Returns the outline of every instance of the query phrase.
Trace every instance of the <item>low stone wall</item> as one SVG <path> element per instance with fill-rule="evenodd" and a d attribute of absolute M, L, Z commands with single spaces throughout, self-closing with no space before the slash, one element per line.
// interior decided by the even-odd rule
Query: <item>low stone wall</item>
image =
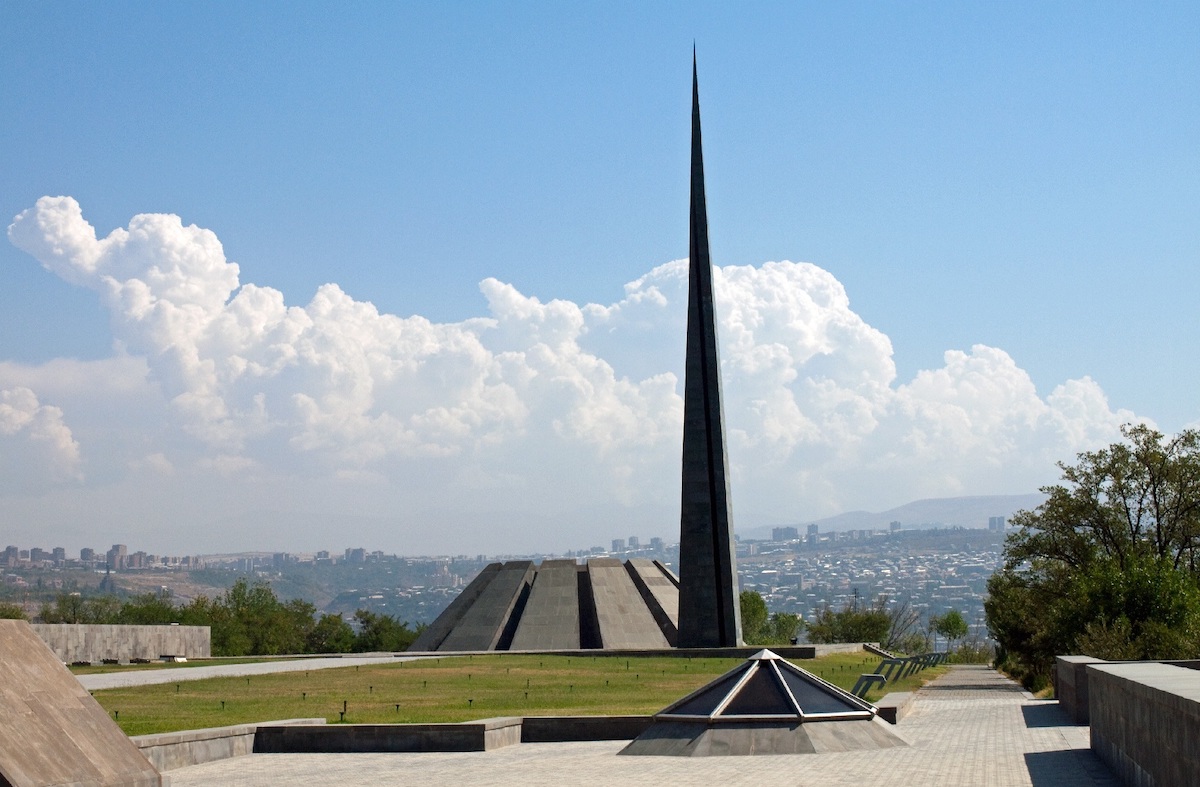
<path fill-rule="evenodd" d="M 894 725 L 906 716 L 911 709 L 916 697 L 915 692 L 892 692 L 883 696 L 876 705 L 878 717 Z"/>
<path fill-rule="evenodd" d="M 1133 663 L 1092 664 L 1087 667 L 1092 749 L 1125 784 L 1140 787 L 1171 787 L 1195 784 L 1200 770 L 1200 748 L 1195 744 L 1200 738 L 1200 672 L 1171 664 L 1141 662 Z"/>
<path fill-rule="evenodd" d="M 521 743 L 569 742 L 609 740 L 631 740 L 639 735 L 652 724 L 653 717 L 649 715 L 639 716 L 585 716 L 563 717 L 523 717 L 521 731 Z"/>
<path fill-rule="evenodd" d="M 1055 693 L 1061 707 L 1076 724 L 1089 724 L 1089 696 L 1087 667 L 1092 664 L 1127 663 L 1162 663 L 1194 670 L 1200 670 L 1200 660 L 1170 660 L 1158 662 L 1111 662 L 1086 656 L 1056 656 L 1055 685 Z"/>
<path fill-rule="evenodd" d="M 469 722 L 448 724 L 359 724 L 271 726 L 260 723 L 255 736 L 254 753 L 396 753 L 485 751 L 521 743 L 521 717 L 500 717 Z"/>
<path fill-rule="evenodd" d="M 307 718 L 255 723 L 130 737 L 142 753 L 160 772 L 253 753 L 256 732 L 260 726 L 274 726 L 298 724 L 315 725 L 326 723 L 323 718 Z"/>
<path fill-rule="evenodd" d="M 68 664 L 80 662 L 97 663 L 107 660 L 126 662 L 137 659 L 156 660 L 166 656 L 192 658 L 207 658 L 211 656 L 211 634 L 208 626 L 67 624 L 31 624 L 31 628 L 50 648 L 60 660 Z"/>
<path fill-rule="evenodd" d="M 1108 663 L 1103 660 L 1081 655 L 1056 656 L 1055 693 L 1061 709 L 1077 724 L 1089 724 L 1089 698 L 1087 668 L 1089 664 L 1101 664 Z"/>

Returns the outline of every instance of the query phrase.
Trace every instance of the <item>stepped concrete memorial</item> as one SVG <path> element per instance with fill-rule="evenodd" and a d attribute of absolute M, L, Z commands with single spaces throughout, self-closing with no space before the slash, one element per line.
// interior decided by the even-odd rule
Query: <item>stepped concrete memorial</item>
<path fill-rule="evenodd" d="M 0 785 L 14 787 L 39 787 L 53 785 L 75 785 L 79 787 L 159 787 L 163 781 L 155 768 L 25 621 L 0 619 Z"/>
<path fill-rule="evenodd" d="M 572 560 L 546 560 L 536 567 L 530 560 L 490 564 L 417 639 L 409 651 L 438 651 L 631 649 L 650 650 L 671 648 L 675 643 L 678 589 L 678 579 L 661 563 L 640 558 L 623 562 L 610 558 L 598 558 L 581 565 Z"/>

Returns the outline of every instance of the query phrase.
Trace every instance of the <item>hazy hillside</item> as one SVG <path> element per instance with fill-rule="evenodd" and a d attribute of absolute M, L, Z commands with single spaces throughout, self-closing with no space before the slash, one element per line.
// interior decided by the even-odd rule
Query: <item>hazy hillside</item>
<path fill-rule="evenodd" d="M 818 520 L 804 520 L 785 524 L 799 527 L 803 536 L 805 526 L 816 523 L 822 532 L 856 529 L 884 529 L 893 521 L 900 521 L 906 529 L 924 525 L 961 526 L 967 528 L 985 528 L 991 516 L 1009 517 L 1017 510 L 1034 508 L 1046 497 L 1040 492 L 1020 495 L 975 496 L 918 500 L 883 512 L 853 511 Z M 772 526 L 762 526 L 737 531 L 739 536 L 750 539 L 770 539 Z"/>

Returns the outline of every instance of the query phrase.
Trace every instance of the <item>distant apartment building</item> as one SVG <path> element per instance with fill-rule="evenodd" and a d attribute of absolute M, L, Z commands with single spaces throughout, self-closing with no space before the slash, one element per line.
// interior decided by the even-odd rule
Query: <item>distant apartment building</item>
<path fill-rule="evenodd" d="M 122 544 L 114 544 L 111 549 L 107 552 L 107 564 L 110 569 L 115 570 L 121 570 L 125 568 L 127 556 L 127 546 Z"/>
<path fill-rule="evenodd" d="M 772 541 L 791 541 L 799 539 L 799 532 L 797 528 L 788 526 L 789 527 L 776 527 L 772 529 Z"/>
<path fill-rule="evenodd" d="M 347 548 L 345 551 L 345 561 L 351 563 L 366 563 L 366 552 L 364 548 Z"/>
<path fill-rule="evenodd" d="M 993 516 L 988 518 L 988 529 L 991 531 L 1003 531 L 1006 526 L 1006 519 L 1002 516 Z"/>
<path fill-rule="evenodd" d="M 19 563 L 20 553 L 19 547 L 12 545 L 6 547 L 1 558 L 4 566 L 9 567 L 14 567 Z"/>
<path fill-rule="evenodd" d="M 616 553 L 624 553 L 626 550 L 626 543 L 624 539 L 618 539 L 613 539 L 611 543 L 611 552 Z"/>
<path fill-rule="evenodd" d="M 630 536 L 627 540 L 627 545 L 630 550 L 637 550 L 640 546 L 640 541 L 638 536 Z"/>
<path fill-rule="evenodd" d="M 805 541 L 810 546 L 818 544 L 819 539 L 819 527 L 816 523 L 807 525 Z"/>
<path fill-rule="evenodd" d="M 52 549 L 52 559 L 56 564 L 60 564 L 66 562 L 66 550 L 62 547 L 56 547 Z"/>
<path fill-rule="evenodd" d="M 889 524 L 889 533 L 897 533 L 901 531 L 902 525 L 900 521 L 891 521 Z"/>
<path fill-rule="evenodd" d="M 652 537 L 649 543 L 650 549 L 657 552 L 661 552 L 664 548 L 664 544 L 662 538 L 658 537 Z"/>
<path fill-rule="evenodd" d="M 35 547 L 30 549 L 30 561 L 33 563 L 40 563 L 54 560 L 53 559 L 52 554 L 38 547 Z"/>
<path fill-rule="evenodd" d="M 89 564 L 94 563 L 96 556 L 95 550 L 90 548 L 82 548 L 80 551 L 80 559 L 82 563 Z"/>

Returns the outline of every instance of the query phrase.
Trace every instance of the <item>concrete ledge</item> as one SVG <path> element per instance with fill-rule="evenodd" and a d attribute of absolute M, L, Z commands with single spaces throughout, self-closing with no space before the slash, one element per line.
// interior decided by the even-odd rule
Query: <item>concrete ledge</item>
<path fill-rule="evenodd" d="M 144 755 L 160 772 L 227 758 L 253 753 L 255 736 L 258 727 L 299 724 L 317 725 L 326 723 L 323 718 L 282 720 L 130 737 Z"/>
<path fill-rule="evenodd" d="M 521 742 L 521 717 L 501 717 L 457 724 L 363 724 L 258 726 L 253 747 L 253 753 L 398 753 L 487 751 Z"/>
<path fill-rule="evenodd" d="M 652 724 L 653 716 L 640 716 L 586 716 L 564 717 L 524 717 L 521 730 L 521 743 L 531 743 L 569 742 L 609 740 L 633 740 Z"/>
<path fill-rule="evenodd" d="M 1104 660 L 1081 655 L 1056 656 L 1055 683 L 1055 694 L 1063 711 L 1077 724 L 1089 724 L 1089 700 L 1087 666 L 1091 664 L 1105 664 Z"/>
<path fill-rule="evenodd" d="M 891 692 L 880 699 L 876 705 L 878 717 L 891 724 L 895 725 L 909 713 L 915 701 L 915 692 Z"/>
<path fill-rule="evenodd" d="M 1167 660 L 1155 662 L 1145 662 L 1109 661 L 1080 655 L 1056 656 L 1055 683 L 1055 693 L 1061 707 L 1076 724 L 1089 725 L 1089 698 L 1087 666 L 1095 664 L 1161 663 L 1200 671 L 1200 660 Z"/>
<path fill-rule="evenodd" d="M 1117 664 L 1094 664 L 1087 667 L 1092 750 L 1127 785 L 1170 787 L 1177 785 L 1195 785 L 1200 769 L 1200 749 L 1195 744 L 1200 738 L 1200 672 L 1174 665 L 1148 662 Z"/>

